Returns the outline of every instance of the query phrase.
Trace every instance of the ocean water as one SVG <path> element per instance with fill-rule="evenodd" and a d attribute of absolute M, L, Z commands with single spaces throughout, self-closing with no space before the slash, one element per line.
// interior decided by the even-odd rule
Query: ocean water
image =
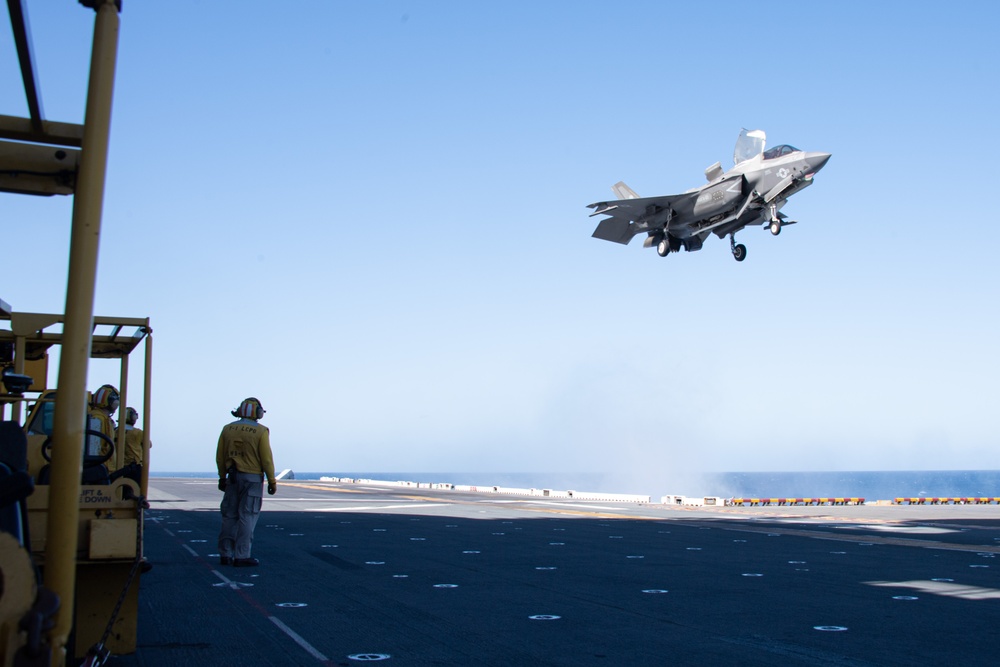
<path fill-rule="evenodd" d="M 323 476 L 360 478 L 378 480 L 529 488 L 651 495 L 654 501 L 665 495 L 740 497 L 861 497 L 871 500 L 901 497 L 1000 497 L 1000 471 L 994 470 L 942 471 L 745 472 L 718 472 L 687 475 L 680 481 L 665 478 L 660 482 L 646 474 L 638 481 L 631 475 L 607 473 L 560 473 L 406 472 L 294 472 L 296 480 L 317 480 Z M 152 472 L 152 476 L 214 478 L 215 473 L 166 473 Z"/>

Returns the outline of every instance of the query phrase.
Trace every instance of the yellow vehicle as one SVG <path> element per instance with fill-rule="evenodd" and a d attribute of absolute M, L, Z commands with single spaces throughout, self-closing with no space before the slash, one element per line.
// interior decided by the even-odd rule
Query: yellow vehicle
<path fill-rule="evenodd" d="M 140 484 L 121 476 L 112 482 L 80 484 L 76 513 L 75 589 L 76 609 L 72 625 L 72 658 L 81 660 L 96 646 L 95 654 L 126 654 L 135 650 L 140 563 L 142 552 L 141 529 L 149 466 L 143 465 Z M 63 344 L 63 333 L 54 330 L 65 324 L 61 316 L 7 311 L 0 314 L 0 321 L 9 320 L 11 329 L 0 329 L 0 366 L 4 366 L 0 402 L 7 424 L 17 424 L 24 443 L 23 471 L 34 483 L 34 491 L 25 497 L 12 525 L 6 527 L 0 541 L 11 553 L 0 562 L 4 577 L 30 583 L 34 577 L 32 562 L 45 572 L 49 542 L 63 542 L 65 536 L 50 531 L 51 470 L 62 452 L 52 444 L 58 393 L 46 386 L 49 350 Z M 152 337 L 148 319 L 95 317 L 91 349 L 91 358 L 118 360 L 122 403 L 128 402 L 129 358 L 140 347 L 145 351 L 141 401 L 133 401 L 147 417 L 143 440 L 143 462 L 149 462 L 149 431 L 148 424 Z M 28 585 L 18 601 L 4 593 L 4 632 L 0 640 L 9 663 L 18 642 L 21 620 L 39 600 Z M 109 454 L 97 456 L 82 454 L 83 481 L 90 469 L 122 470 L 124 463 L 125 420 L 120 420 Z M 84 450 L 86 439 L 101 436 L 85 428 L 84 437 L 74 448 Z M 23 424 L 19 416 L 28 405 Z M 14 546 L 23 552 L 15 556 Z M 11 578 L 11 571 L 23 575 Z"/>
<path fill-rule="evenodd" d="M 0 324 L 9 320 L 10 329 L 0 329 L 0 366 L 5 367 L 0 402 L 2 408 L 0 488 L 0 651 L 5 664 L 101 664 L 109 652 L 124 653 L 134 649 L 143 500 L 147 471 L 138 485 L 127 480 L 101 485 L 81 484 L 81 468 L 92 463 L 83 454 L 87 435 L 88 369 L 91 357 L 120 359 L 122 384 L 127 386 L 129 353 L 145 341 L 144 418 L 146 456 L 144 470 L 148 470 L 149 397 L 151 341 L 148 319 L 95 318 L 93 313 L 121 9 L 120 0 L 86 0 L 66 4 L 66 11 L 93 11 L 94 29 L 84 123 L 51 122 L 44 117 L 23 0 L 8 0 L 7 5 L 29 114 L 27 118 L 0 115 L 0 192 L 36 195 L 73 195 L 73 205 L 65 312 L 52 315 L 16 312 L 0 300 Z M 48 349 L 59 345 L 57 392 L 47 391 Z M 122 457 L 123 427 L 119 427 L 114 457 Z M 122 408 L 126 405 L 127 387 L 122 385 Z"/>

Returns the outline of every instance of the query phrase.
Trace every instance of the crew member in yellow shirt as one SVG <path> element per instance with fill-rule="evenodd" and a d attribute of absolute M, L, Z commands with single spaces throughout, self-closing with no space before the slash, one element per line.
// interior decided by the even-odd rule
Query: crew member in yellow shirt
<path fill-rule="evenodd" d="M 142 467 L 144 463 L 143 454 L 143 445 L 144 431 L 136 426 L 138 418 L 138 411 L 131 407 L 127 407 L 125 411 L 125 441 L 123 467 L 111 474 L 112 481 L 123 476 L 141 485 Z"/>
<path fill-rule="evenodd" d="M 262 504 L 263 481 L 266 475 L 268 494 L 273 495 L 277 490 L 268 428 L 259 423 L 265 412 L 258 399 L 251 397 L 244 400 L 232 414 L 239 418 L 222 429 L 217 448 L 217 465 L 219 477 L 219 489 L 225 493 L 221 504 L 222 522 L 218 543 L 221 565 L 258 566 L 260 561 L 251 557 L 253 534 Z"/>
<path fill-rule="evenodd" d="M 87 429 L 92 432 L 102 434 L 104 438 L 91 434 L 86 435 L 85 459 L 82 480 L 84 484 L 109 484 L 108 468 L 105 462 L 95 465 L 88 465 L 87 459 L 94 461 L 111 455 L 113 451 L 116 426 L 111 416 L 117 411 L 120 404 L 119 392 L 113 385 L 104 384 L 92 394 L 88 411 Z"/>

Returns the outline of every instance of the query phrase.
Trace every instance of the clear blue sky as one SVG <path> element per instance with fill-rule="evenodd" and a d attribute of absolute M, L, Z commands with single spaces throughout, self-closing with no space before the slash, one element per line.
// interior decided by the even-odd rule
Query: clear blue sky
<path fill-rule="evenodd" d="M 699 470 L 1000 469 L 996 421 L 1000 379 L 996 183 L 1000 108 L 1000 5 L 990 2 L 688 2 L 144 2 L 125 0 L 96 305 L 96 314 L 152 317 L 155 334 L 153 464 L 158 471 L 211 471 L 218 432 L 242 397 L 255 394 L 265 405 L 278 467 L 306 471 L 606 471 L 670 493 Z M 669 256 L 595 240 L 587 203 L 612 198 L 610 185 L 622 179 L 642 195 L 672 194 L 697 186 L 711 162 L 730 167 L 733 144 L 741 127 L 766 130 L 769 142 L 834 154 L 813 187 L 793 198 L 784 211 L 801 222 L 776 238 L 756 227 L 737 235 L 750 251 L 744 263 L 733 262 L 727 242 L 712 238 L 700 252 Z M 63 311 L 71 201 L 0 194 L 6 268 L 0 296 L 20 311 Z M 46 116 L 67 123 L 82 120 L 93 15 L 72 0 L 28 2 Z M 26 115 L 10 32 L 0 33 L 0 114 Z M 90 385 L 116 380 L 117 370 L 94 364 Z"/>

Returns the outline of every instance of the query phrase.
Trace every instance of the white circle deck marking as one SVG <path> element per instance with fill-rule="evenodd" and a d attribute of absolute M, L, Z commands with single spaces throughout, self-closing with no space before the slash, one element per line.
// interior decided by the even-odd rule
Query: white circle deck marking
<path fill-rule="evenodd" d="M 426 541 L 426 538 L 418 537 L 412 537 L 411 536 L 410 541 Z"/>
<path fill-rule="evenodd" d="M 917 600 L 920 598 L 916 596 L 911 596 L 901 595 L 899 596 L 893 596 L 892 600 L 893 599 L 898 600 L 904 600 L 908 601 Z"/>
<path fill-rule="evenodd" d="M 410 575 L 402 574 L 396 574 L 391 576 L 393 576 L 393 578 L 408 578 L 409 576 Z"/>
<path fill-rule="evenodd" d="M 362 653 L 357 654 L 351 654 L 347 656 L 349 660 L 360 661 L 381 661 L 391 659 L 391 654 Z"/>
<path fill-rule="evenodd" d="M 703 549 L 699 547 L 698 547 L 687 547 L 686 550 L 697 551 L 699 551 Z"/>
<path fill-rule="evenodd" d="M 386 563 L 383 561 L 366 561 L 365 564 L 372 565 L 383 565 Z"/>
<path fill-rule="evenodd" d="M 338 545 L 332 544 L 325 544 L 320 546 L 323 548 L 338 548 Z"/>
<path fill-rule="evenodd" d="M 505 533 L 503 532 L 495 532 L 491 535 L 500 536 L 505 535 Z"/>
<path fill-rule="evenodd" d="M 938 582 L 954 582 L 954 579 L 950 578 L 932 578 L 931 581 Z"/>
<path fill-rule="evenodd" d="M 288 535 L 291 536 L 304 536 L 304 534 L 302 533 L 292 533 Z"/>
<path fill-rule="evenodd" d="M 976 564 L 968 566 L 971 568 L 988 568 L 991 566 L 987 565 L 974 565 Z"/>
<path fill-rule="evenodd" d="M 557 620 L 561 618 L 561 617 L 557 615 L 552 615 L 543 614 L 539 615 L 535 615 L 529 616 L 529 619 L 534 620 Z"/>
<path fill-rule="evenodd" d="M 648 594 L 663 594 L 668 593 L 668 590 L 664 589 L 644 589 L 641 593 Z"/>
<path fill-rule="evenodd" d="M 558 569 L 554 566 L 536 566 L 535 569 L 538 570 L 555 570 Z"/>
<path fill-rule="evenodd" d="M 387 529 L 383 529 L 377 528 L 372 530 L 374 531 L 372 532 L 386 532 Z"/>
<path fill-rule="evenodd" d="M 459 586 L 456 584 L 434 584 L 433 587 L 438 588 L 456 588 Z"/>
<path fill-rule="evenodd" d="M 284 608 L 297 608 L 306 607 L 307 605 L 306 603 L 290 602 L 286 602 L 284 603 L 276 603 L 275 607 L 276 606 Z"/>
<path fill-rule="evenodd" d="M 736 543 L 745 543 L 748 541 L 744 539 L 734 539 L 733 542 Z"/>
<path fill-rule="evenodd" d="M 819 631 L 830 632 L 840 632 L 847 631 L 849 628 L 842 626 L 815 626 L 812 628 Z"/>
<path fill-rule="evenodd" d="M 803 564 L 807 563 L 804 561 L 792 560 L 787 562 L 790 564 Z"/>
<path fill-rule="evenodd" d="M 190 543 L 206 543 L 207 541 L 208 540 L 201 539 L 197 539 L 195 540 L 189 540 Z"/>
<path fill-rule="evenodd" d="M 461 553 L 466 554 L 479 554 L 482 552 L 478 550 L 466 550 Z"/>
<path fill-rule="evenodd" d="M 760 573 L 744 573 L 740 576 L 747 577 L 761 577 L 764 575 Z"/>
<path fill-rule="evenodd" d="M 566 544 L 562 542 L 561 542 L 550 542 L 549 545 L 556 546 L 562 546 Z"/>

